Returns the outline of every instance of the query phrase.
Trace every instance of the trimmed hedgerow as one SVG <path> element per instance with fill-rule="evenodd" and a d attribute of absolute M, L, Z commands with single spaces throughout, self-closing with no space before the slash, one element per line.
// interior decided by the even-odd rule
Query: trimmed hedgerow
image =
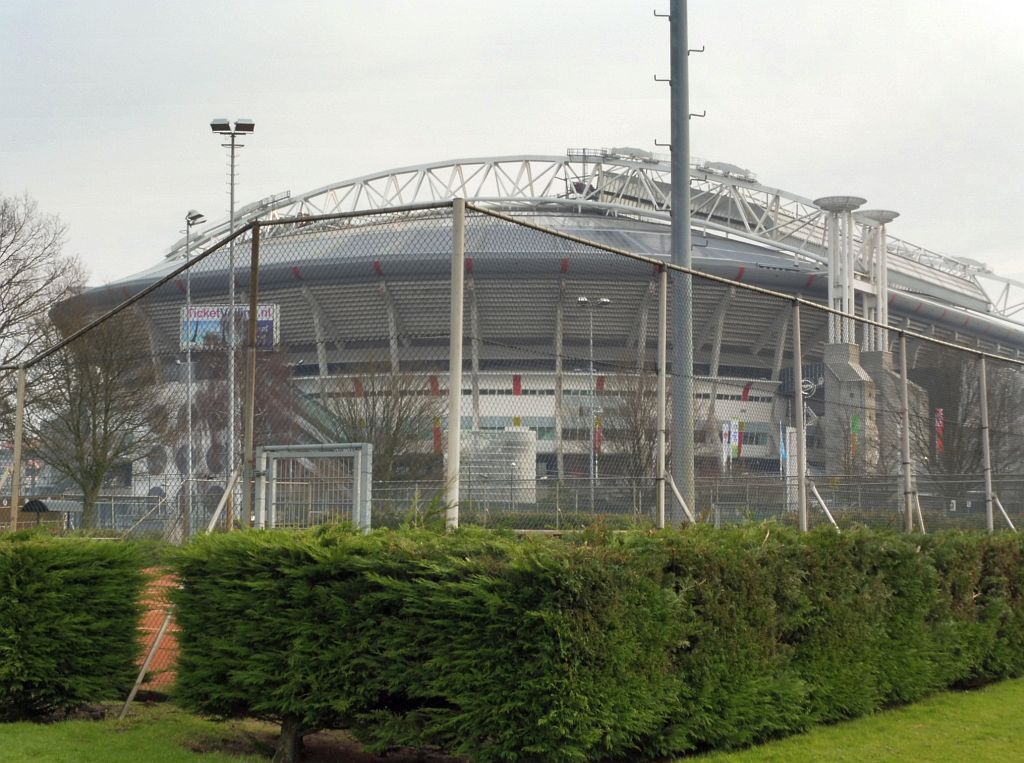
<path fill-rule="evenodd" d="M 942 687 L 992 680 L 1024 673 L 1024 546 L 1018 537 L 955 534 L 921 537 L 858 529 L 801 533 L 773 526 L 623 534 L 587 532 L 572 540 L 525 538 L 469 529 L 446 535 L 420 530 L 361 534 L 333 528 L 295 534 L 255 532 L 201 538 L 182 551 L 177 563 L 185 587 L 177 594 L 181 649 L 177 696 L 188 708 L 219 716 L 251 715 L 280 721 L 283 727 L 281 759 L 294 755 L 302 733 L 324 727 L 348 727 L 374 751 L 399 746 L 440 749 L 478 761 L 637 759 L 748 744 L 917 699 Z"/>
<path fill-rule="evenodd" d="M 446 536 L 421 531 L 360 535 L 335 529 L 302 534 L 244 533 L 200 539 L 186 550 L 179 566 L 184 586 L 177 596 L 181 652 L 177 698 L 191 709 L 218 715 L 252 715 L 279 720 L 294 733 L 334 725 L 349 726 L 375 750 L 395 746 L 437 747 L 478 760 L 585 760 L 633 749 L 676 703 L 670 657 L 685 622 L 674 597 L 618 549 L 585 547 L 544 540 L 526 541 L 483 531 L 463 531 Z"/>
<path fill-rule="evenodd" d="M 133 545 L 77 539 L 57 539 L 20 533 L 0 538 L 0 721 L 40 718 L 95 702 L 124 698 L 135 677 L 140 646 L 138 637 L 139 601 L 144 582 L 140 557 Z"/>

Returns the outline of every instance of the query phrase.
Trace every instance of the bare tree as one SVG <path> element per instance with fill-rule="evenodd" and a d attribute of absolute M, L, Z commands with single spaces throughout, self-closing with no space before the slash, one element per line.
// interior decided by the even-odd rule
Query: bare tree
<path fill-rule="evenodd" d="M 927 469 L 930 474 L 944 476 L 981 475 L 983 470 L 981 439 L 981 412 L 979 364 L 972 354 L 944 349 L 929 366 L 913 373 L 915 380 L 928 392 L 929 404 L 927 414 L 910 430 L 922 440 L 929 455 Z M 1019 470 L 1024 463 L 1024 439 L 1019 434 L 1024 426 L 1024 376 L 1016 367 L 990 362 L 987 366 L 987 376 L 990 440 L 993 471 L 998 474 Z M 936 426 L 937 409 L 942 409 L 942 424 Z"/>
<path fill-rule="evenodd" d="M 400 467 L 406 470 L 401 476 L 413 479 L 427 476 L 437 465 L 430 444 L 434 428 L 442 414 L 445 399 L 432 389 L 427 375 L 384 369 L 375 366 L 359 376 L 325 380 L 321 400 L 333 421 L 334 429 L 333 436 L 342 441 L 371 443 L 373 447 L 373 479 L 387 482 L 400 476 Z"/>
<path fill-rule="evenodd" d="M 146 347 L 143 328 L 132 313 L 122 313 L 103 322 L 65 347 L 32 367 L 31 383 L 35 393 L 34 402 L 26 419 L 26 433 L 33 451 L 48 465 L 71 481 L 81 490 L 83 502 L 83 527 L 92 528 L 96 522 L 96 500 L 113 470 L 120 465 L 142 459 L 156 446 L 171 443 L 174 434 L 168 409 L 159 399 L 159 381 L 150 354 L 139 349 Z M 65 315 L 59 330 L 66 334 L 85 323 L 85 316 L 69 321 Z M 50 338 L 57 339 L 56 332 L 51 328 Z"/>
<path fill-rule="evenodd" d="M 604 474 L 622 476 L 630 488 L 634 512 L 640 509 L 642 488 L 652 485 L 657 473 L 656 465 L 657 445 L 657 374 L 644 372 L 621 374 L 610 379 L 602 404 L 604 410 L 603 425 L 603 441 L 606 454 Z"/>
<path fill-rule="evenodd" d="M 85 280 L 78 260 L 62 255 L 65 227 L 58 218 L 40 213 L 36 203 L 29 196 L 13 197 L 0 195 L 0 365 L 13 365 L 39 350 L 46 337 L 46 324 L 37 318 L 46 314 L 49 307 L 78 291 Z"/>

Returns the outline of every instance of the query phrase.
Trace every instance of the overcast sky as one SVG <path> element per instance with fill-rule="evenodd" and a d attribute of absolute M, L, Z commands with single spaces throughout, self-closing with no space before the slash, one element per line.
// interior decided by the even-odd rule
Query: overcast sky
<path fill-rule="evenodd" d="M 528 153 L 562 154 L 567 147 L 634 146 L 649 149 L 669 138 L 669 91 L 652 76 L 668 76 L 668 23 L 651 12 L 668 12 L 668 0 L 323 0 L 175 0 L 1 0 L 0 5 L 0 193 L 27 193 L 69 225 L 68 251 L 81 257 L 98 284 L 153 265 L 179 236 L 185 211 L 197 207 L 215 221 L 227 216 L 226 156 L 208 126 L 211 117 L 254 118 L 257 130 L 240 154 L 238 206 L 286 189 L 294 194 L 367 173 L 445 159 Z M 935 251 L 983 260 L 1004 275 L 1021 275 L 1019 221 L 1024 173 L 1024 4 L 1007 0 L 690 0 L 690 45 L 707 51 L 691 58 L 691 107 L 708 115 L 692 122 L 692 155 L 750 168 L 762 182 L 806 197 L 849 193 L 903 213 L 890 232 Z"/>

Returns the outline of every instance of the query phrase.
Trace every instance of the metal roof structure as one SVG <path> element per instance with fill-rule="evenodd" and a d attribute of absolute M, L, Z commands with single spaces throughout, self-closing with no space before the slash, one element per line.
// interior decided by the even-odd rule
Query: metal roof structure
<path fill-rule="evenodd" d="M 514 156 L 451 161 L 403 168 L 325 186 L 298 196 L 278 194 L 240 209 L 235 224 L 407 207 L 446 201 L 457 196 L 555 230 L 653 258 L 668 259 L 670 235 L 670 175 L 667 161 L 636 149 L 578 150 L 563 156 Z M 299 358 L 313 351 L 313 312 L 325 323 L 344 328 L 348 344 L 401 331 L 405 338 L 401 354 L 413 360 L 420 339 L 444 334 L 448 313 L 423 308 L 447 299 L 449 245 L 427 224 L 418 227 L 412 216 L 400 227 L 359 224 L 360 219 L 262 227 L 261 287 L 280 308 L 289 346 Z M 806 198 L 759 184 L 751 172 L 722 163 L 696 162 L 691 166 L 694 268 L 711 274 L 825 302 L 828 273 L 828 213 Z M 562 244 L 553 237 L 512 240 L 509 222 L 479 219 L 468 229 L 466 251 L 475 261 L 481 339 L 510 356 L 528 358 L 530 346 L 550 346 L 556 318 Z M 887 235 L 891 324 L 1016 357 L 1024 350 L 1024 327 L 999 315 L 977 278 L 992 275 L 979 264 L 951 258 Z M 694 325 L 696 361 L 724 365 L 777 364 L 777 345 L 785 342 L 781 307 L 773 310 L 741 291 L 730 296 L 730 324 L 724 329 L 707 328 L 721 315 L 722 288 L 695 295 Z M 605 259 L 574 263 L 573 277 L 608 290 L 614 302 L 600 329 L 608 346 L 646 346 L 638 337 L 638 312 L 649 310 L 649 276 Z M 180 266 L 184 251 L 184 241 L 175 244 L 163 261 L 148 270 L 90 291 L 88 297 L 108 306 Z M 176 338 L 182 286 L 179 282 L 145 308 L 158 332 Z M 223 262 L 205 261 L 194 266 L 190 282 L 194 299 L 214 298 L 223 287 Z M 221 241 L 230 229 L 225 221 L 192 238 L 192 257 Z M 582 318 L 565 313 L 565 342 L 582 341 Z M 804 317 L 821 347 L 826 337 L 810 314 Z M 356 253 L 384 250 L 381 260 Z M 244 281 L 247 256 L 237 277 Z M 516 298 L 507 297 L 516 280 Z"/>

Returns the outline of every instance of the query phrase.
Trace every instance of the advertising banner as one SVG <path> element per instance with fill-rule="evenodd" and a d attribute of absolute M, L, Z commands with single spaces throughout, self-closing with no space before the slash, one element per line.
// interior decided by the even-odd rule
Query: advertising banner
<path fill-rule="evenodd" d="M 203 350 L 222 349 L 227 346 L 230 334 L 229 305 L 193 305 L 189 307 L 182 306 L 180 316 L 180 346 L 182 350 Z M 279 343 L 279 304 L 260 304 L 257 309 L 257 331 L 256 344 L 259 349 L 271 350 Z M 235 318 L 235 346 L 245 346 L 248 331 L 249 305 L 236 305 L 234 310 Z"/>

